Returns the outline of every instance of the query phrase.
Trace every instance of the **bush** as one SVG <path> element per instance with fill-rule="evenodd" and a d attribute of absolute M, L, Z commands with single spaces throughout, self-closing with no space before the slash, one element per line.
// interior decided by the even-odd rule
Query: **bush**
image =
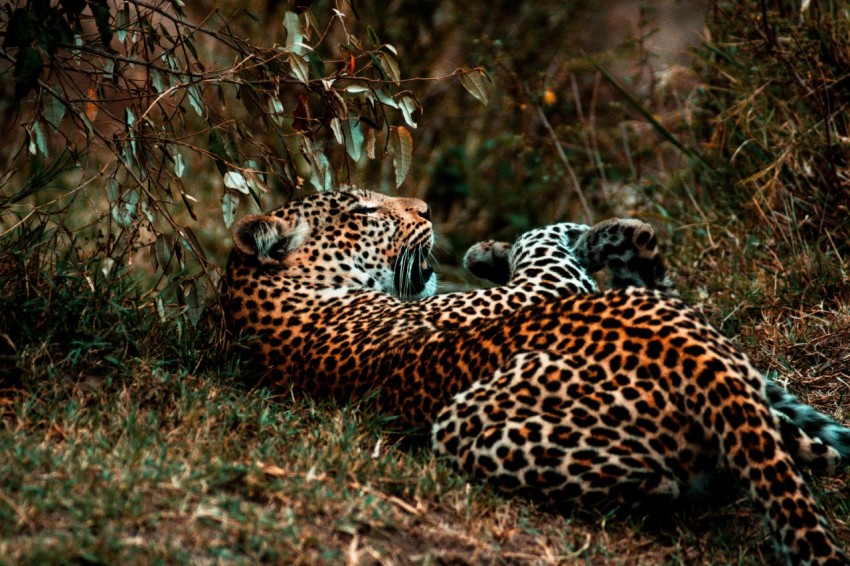
<path fill-rule="evenodd" d="M 410 87 L 418 81 L 402 77 L 396 47 L 381 40 L 371 27 L 348 23 L 354 16 L 327 5 L 314 13 L 299 1 L 283 14 L 279 43 L 253 41 L 243 30 L 254 31 L 261 18 L 244 8 L 214 9 L 207 14 L 187 16 L 180 0 L 126 1 L 116 7 L 102 0 L 53 4 L 44 0 L 28 0 L 25 5 L 7 6 L 0 19 L 4 41 L 0 55 L 13 79 L 13 124 L 21 124 L 23 136 L 5 146 L 6 169 L 0 176 L 0 214 L 6 231 L 35 219 L 91 240 L 90 251 L 121 266 L 143 267 L 137 275 L 152 274 L 143 285 L 156 289 L 167 303 L 177 299 L 192 311 L 195 319 L 216 278 L 229 228 L 240 208 L 262 208 L 305 187 L 323 191 L 357 180 L 357 169 L 375 169 L 369 162 L 387 160 L 394 168 L 393 185 L 400 186 L 410 167 L 413 143 L 409 128 L 414 128 L 422 107 Z M 486 96 L 487 82 L 481 68 L 455 72 L 477 96 Z"/>
<path fill-rule="evenodd" d="M 707 152 L 721 168 L 720 185 L 731 209 L 744 208 L 756 224 L 767 224 L 776 238 L 792 247 L 795 240 L 817 243 L 840 254 L 850 253 L 850 217 L 847 213 L 850 202 L 850 125 L 847 110 L 850 99 L 850 14 L 841 2 L 803 2 L 808 8 L 801 13 L 799 2 L 761 0 L 757 2 L 716 2 L 713 9 L 712 41 L 701 50 L 711 88 L 706 90 L 702 105 L 713 114 L 705 141 Z"/>

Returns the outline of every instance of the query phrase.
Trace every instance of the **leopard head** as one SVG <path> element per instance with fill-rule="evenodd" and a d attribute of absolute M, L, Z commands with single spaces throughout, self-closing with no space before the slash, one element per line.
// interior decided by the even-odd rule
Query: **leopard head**
<path fill-rule="evenodd" d="M 436 289 L 436 276 L 428 260 L 433 247 L 434 238 L 428 205 L 417 199 L 391 197 L 368 191 L 356 189 L 313 194 L 293 201 L 267 214 L 246 216 L 234 225 L 233 234 L 236 255 L 241 264 L 255 270 L 257 274 L 281 275 L 323 287 L 358 287 L 384 292 L 403 300 L 411 300 L 433 295 Z"/>

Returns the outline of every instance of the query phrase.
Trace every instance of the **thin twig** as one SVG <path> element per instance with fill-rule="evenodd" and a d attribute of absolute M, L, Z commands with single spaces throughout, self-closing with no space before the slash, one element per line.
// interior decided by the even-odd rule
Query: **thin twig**
<path fill-rule="evenodd" d="M 555 131 L 546 117 L 540 105 L 536 104 L 534 106 L 538 116 L 548 133 L 552 141 L 558 155 L 568 173 L 573 185 L 575 192 L 579 199 L 585 214 L 587 223 L 592 224 L 594 219 L 592 212 L 582 190 L 581 186 L 575 173 L 564 151 Z M 570 184 L 567 184 L 568 189 Z"/>

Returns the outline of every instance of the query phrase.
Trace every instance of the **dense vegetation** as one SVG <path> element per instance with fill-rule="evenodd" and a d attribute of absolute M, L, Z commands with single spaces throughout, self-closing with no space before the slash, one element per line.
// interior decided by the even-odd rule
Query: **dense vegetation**
<path fill-rule="evenodd" d="M 638 214 L 658 226 L 685 296 L 777 379 L 819 409 L 850 423 L 850 14 L 842 2 L 715 1 L 706 6 L 707 37 L 682 59 L 658 58 L 658 36 L 669 31 L 666 2 L 593 3 L 305 2 L 180 3 L 19 1 L 0 10 L 0 122 L 7 137 L 0 155 L 0 404 L 0 561 L 13 563 L 224 562 L 602 563 L 767 562 L 774 556 L 757 518 L 721 477 L 705 501 L 663 519 L 556 513 L 468 482 L 428 452 L 426 438 L 382 433 L 387 417 L 356 407 L 334 407 L 252 386 L 257 376 L 242 361 L 243 343 L 225 339 L 215 289 L 233 218 L 298 193 L 352 182 L 430 200 L 441 235 L 445 279 L 475 284 L 453 266 L 465 245 L 484 237 L 511 237 L 526 228 L 555 220 Z M 815 482 L 841 537 L 850 541 L 850 486 L 845 474 Z"/>

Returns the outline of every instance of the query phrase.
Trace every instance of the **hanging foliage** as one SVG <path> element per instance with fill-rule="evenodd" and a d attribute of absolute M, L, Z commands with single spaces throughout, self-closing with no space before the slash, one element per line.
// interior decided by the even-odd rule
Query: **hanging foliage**
<path fill-rule="evenodd" d="M 316 14 L 306 3 L 295 3 L 276 24 L 274 38 L 259 43 L 233 31 L 255 16 L 243 8 L 227 16 L 217 9 L 208 14 L 190 14 L 181 0 L 58 2 L 27 0 L 0 12 L 0 31 L 4 37 L 0 58 L 14 82 L 14 108 L 23 146 L 7 157 L 8 168 L 0 174 L 0 216 L 4 233 L 28 217 L 46 215 L 71 232 L 105 234 L 95 251 L 125 266 L 143 251 L 157 274 L 156 289 L 183 289 L 182 298 L 199 305 L 197 280 L 216 278 L 217 271 L 195 231 L 209 230 L 211 220 L 229 227 L 243 209 L 267 206 L 270 192 L 290 194 L 304 187 L 327 191 L 352 182 L 352 172 L 366 162 L 386 159 L 393 168 L 395 185 L 400 187 L 410 169 L 414 143 L 410 130 L 423 110 L 412 88 L 420 79 L 405 79 L 397 50 L 368 28 L 366 42 L 355 35 L 356 16 L 347 3 L 338 2 Z M 17 181 L 36 170 L 50 169 L 49 162 L 65 164 L 40 186 Z M 481 100 L 483 69 L 470 69 L 449 74 L 474 76 L 463 83 Z M 72 203 L 83 203 L 86 212 L 67 222 Z M 220 203 L 218 220 L 207 217 L 210 202 Z"/>

